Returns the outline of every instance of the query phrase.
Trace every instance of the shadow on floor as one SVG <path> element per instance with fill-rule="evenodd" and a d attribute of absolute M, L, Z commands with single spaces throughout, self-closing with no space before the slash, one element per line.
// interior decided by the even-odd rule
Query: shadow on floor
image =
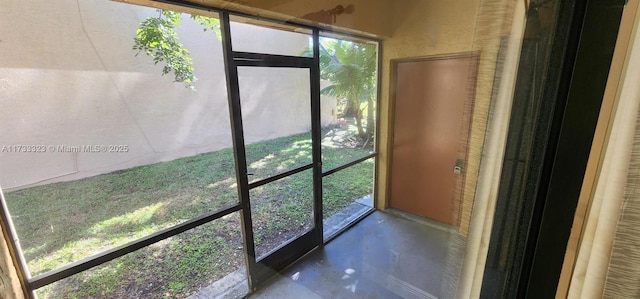
<path fill-rule="evenodd" d="M 465 240 L 451 227 L 399 212 L 388 212 L 376 211 L 334 239 L 325 246 L 312 252 L 280 274 L 260 290 L 252 294 L 247 298 L 454 298 L 464 253 Z"/>

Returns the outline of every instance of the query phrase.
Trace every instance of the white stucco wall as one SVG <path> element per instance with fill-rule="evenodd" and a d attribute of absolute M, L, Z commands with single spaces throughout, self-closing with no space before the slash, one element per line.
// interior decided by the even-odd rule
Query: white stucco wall
<path fill-rule="evenodd" d="M 63 180 L 70 180 L 137 166 L 213 151 L 231 146 L 231 139 L 224 67 L 220 42 L 211 31 L 205 32 L 186 16 L 178 32 L 184 45 L 191 51 L 198 80 L 195 93 L 178 83 L 174 83 L 172 74 L 161 76 L 161 65 L 156 65 L 143 53 L 136 57 L 132 49 L 135 32 L 141 20 L 158 13 L 153 9 L 100 0 L 82 1 L 65 0 L 47 1 L 0 0 L 0 147 L 20 145 L 45 145 L 46 153 L 14 153 L 11 149 L 0 151 L 0 185 L 4 190 Z M 240 71 L 243 117 L 247 125 L 247 143 L 308 131 L 310 127 L 308 92 L 309 86 L 308 77 L 302 76 L 299 69 L 254 69 Z M 306 37 L 279 33 L 272 30 L 243 24 L 233 24 L 234 38 L 247 39 L 255 45 L 255 52 L 267 47 L 283 54 L 295 55 L 309 43 Z M 50 148 L 67 145 L 127 145 L 128 153 L 105 153 L 55 152 Z M 330 113 L 335 105 L 335 99 L 323 98 L 323 111 Z M 330 115 L 323 115 L 323 120 L 336 119 Z"/>

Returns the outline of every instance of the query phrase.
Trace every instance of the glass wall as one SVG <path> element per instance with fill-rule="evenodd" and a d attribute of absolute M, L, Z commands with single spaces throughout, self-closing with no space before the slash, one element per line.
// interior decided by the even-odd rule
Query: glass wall
<path fill-rule="evenodd" d="M 373 205 L 375 163 L 373 157 L 355 165 L 323 177 L 323 207 L 324 239 L 327 240 L 342 229 L 372 209 Z"/>
<path fill-rule="evenodd" d="M 0 74 L 3 82 L 1 120 L 0 184 L 31 281 L 37 281 L 78 265 L 162 235 L 177 227 L 202 219 L 223 217 L 163 240 L 37 290 L 40 298 L 93 298 L 116 297 L 147 298 L 186 297 L 229 275 L 247 292 L 241 224 L 238 213 L 229 214 L 239 203 L 218 14 L 201 16 L 106 1 L 55 4 L 55 10 L 36 9 L 51 3 L 7 1 L 1 5 L 8 10 L 2 22 L 20 30 L 1 33 L 13 40 L 11 47 L 3 47 Z M 17 11 L 28 12 L 30 18 L 19 18 Z M 209 288 L 210 295 L 223 290 Z"/>
<path fill-rule="evenodd" d="M 355 218 L 347 208 L 357 202 L 368 210 L 373 206 L 374 156 L 377 70 L 377 44 L 324 38 L 322 60 L 339 54 L 338 59 L 321 67 L 324 73 L 320 120 L 324 169 L 330 170 L 361 158 L 361 163 L 327 175 L 326 182 L 314 186 L 312 144 L 312 68 L 271 68 L 242 66 L 238 68 L 241 104 L 230 111 L 220 14 L 208 12 L 199 15 L 106 1 L 55 4 L 55 10 L 37 9 L 50 4 L 39 1 L 26 3 L 10 0 L 3 4 L 2 22 L 21 30 L 0 30 L 0 34 L 15 42 L 0 51 L 0 87 L 3 93 L 0 114 L 0 183 L 7 214 L 15 228 L 17 253 L 23 257 L 27 288 L 41 298 L 167 297 L 212 296 L 230 292 L 235 296 L 247 291 L 247 238 L 252 235 L 256 257 L 261 258 L 314 227 L 314 188 L 327 188 L 325 219 L 341 213 L 347 218 L 332 226 L 343 228 Z M 286 55 L 301 59 L 313 59 L 311 30 L 235 16 L 230 23 L 233 51 Z M 240 112 L 249 186 L 240 186 L 236 163 L 239 155 L 234 149 L 233 113 Z M 348 83 L 344 74 L 326 74 L 326 68 L 358 66 L 367 63 L 367 77 Z M 330 91 L 348 88 L 364 84 L 364 89 L 357 94 L 358 102 L 351 101 L 352 95 Z M 248 191 L 250 209 L 244 210 L 241 191 Z M 303 167 L 309 167 L 289 177 L 272 178 Z M 366 63 L 357 59 L 363 50 L 368 56 Z M 28 12 L 30 18 L 19 18 L 20 12 Z M 339 191 L 340 184 L 351 187 Z M 240 220 L 252 219 L 249 225 Z"/>
<path fill-rule="evenodd" d="M 323 127 L 322 134 L 323 172 L 364 157 L 374 152 L 376 128 L 378 61 L 378 48 L 376 43 L 371 42 L 355 41 L 344 36 L 333 35 L 329 37 L 320 37 L 320 67 L 322 106 L 321 122 Z"/>
<path fill-rule="evenodd" d="M 3 228 L 16 228 L 8 242 L 16 250 L 28 289 L 45 298 L 72 297 L 184 297 L 222 289 L 215 281 L 228 278 L 255 289 L 256 277 L 274 269 L 258 269 L 257 264 L 284 268 L 311 248 L 326 250 L 346 227 L 359 221 L 377 224 L 355 237 L 358 256 L 341 261 L 338 287 L 353 296 L 363 289 L 354 275 L 373 274 L 375 286 L 400 297 L 408 293 L 437 297 L 520 297 L 524 283 L 540 294 L 550 294 L 553 283 L 544 283 L 557 269 L 564 240 L 569 234 L 571 217 L 582 182 L 584 162 L 588 156 L 608 68 L 607 59 L 615 44 L 616 19 L 602 16 L 624 10 L 625 1 L 472 0 L 468 2 L 359 0 L 329 8 L 321 1 L 175 1 L 191 7 L 170 6 L 166 0 L 153 4 L 199 15 L 105 1 L 60 2 L 0 0 L 0 184 L 3 195 Z M 405 223 L 421 238 L 407 237 L 390 228 L 392 220 Z M 225 6 L 220 14 L 199 7 L 214 3 Z M 413 255 L 400 252 L 409 247 L 425 250 Z M 246 15 L 229 17 L 229 10 Z M 627 249 L 615 246 L 617 256 Z M 379 43 L 362 36 L 381 38 Z"/>
<path fill-rule="evenodd" d="M 321 116 L 322 136 L 323 206 L 324 240 L 328 240 L 347 226 L 360 218 L 374 207 L 374 183 L 375 159 L 366 159 L 375 153 L 376 123 L 377 106 L 378 48 L 376 43 L 333 34 L 320 38 Z"/>
<path fill-rule="evenodd" d="M 217 23 L 217 19 L 104 1 L 90 1 L 72 5 L 59 4 L 60 10 L 36 10 L 29 7 L 47 3 L 23 4 L 37 22 L 27 22 L 19 18 L 10 21 L 20 28 L 16 42 L 3 51 L 3 59 L 0 72 L 10 85 L 3 90 L 2 128 L 1 139 L 5 148 L 0 155 L 2 173 L 0 181 L 31 276 L 39 275 L 192 219 L 238 203 L 226 90 L 222 65 L 219 33 L 214 30 L 203 31 L 203 22 Z M 18 9 L 18 3 L 8 9 Z"/>

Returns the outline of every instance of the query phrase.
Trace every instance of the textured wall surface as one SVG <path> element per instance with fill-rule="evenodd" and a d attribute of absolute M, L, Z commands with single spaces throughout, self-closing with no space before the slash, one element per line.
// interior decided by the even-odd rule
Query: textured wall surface
<path fill-rule="evenodd" d="M 629 163 L 629 169 L 621 209 L 611 250 L 611 258 L 607 272 L 605 281 L 603 298 L 640 298 L 640 114 L 638 114 L 631 155 Z"/>
<path fill-rule="evenodd" d="M 4 226 L 0 232 L 0 298 L 7 299 L 18 299 L 25 298 L 18 278 L 17 273 L 10 255 L 8 244 L 5 238 Z"/>
<path fill-rule="evenodd" d="M 187 1 L 200 5 L 223 8 L 233 11 L 243 12 L 252 15 L 258 15 L 283 20 L 296 22 L 326 28 L 335 28 L 341 31 L 348 31 L 356 33 L 390 37 L 393 32 L 393 26 L 390 14 L 392 7 L 407 5 L 406 1 L 380 0 L 352 0 L 347 2 L 336 0 L 245 0 L 241 1 L 231 0 L 189 0 Z M 344 9 L 340 14 L 333 13 L 340 4 Z M 129 0 L 130 2 L 145 3 L 150 0 Z"/>
<path fill-rule="evenodd" d="M 640 196 L 638 185 L 640 138 L 640 86 L 637 79 L 640 75 L 640 20 L 635 17 L 620 82 L 617 84 L 616 101 L 612 112 L 603 152 L 594 187 L 579 241 L 575 263 L 571 276 L 567 298 L 637 298 L 640 294 L 640 265 L 638 253 L 640 249 L 639 210 Z M 640 9 L 635 3 L 636 17 Z"/>

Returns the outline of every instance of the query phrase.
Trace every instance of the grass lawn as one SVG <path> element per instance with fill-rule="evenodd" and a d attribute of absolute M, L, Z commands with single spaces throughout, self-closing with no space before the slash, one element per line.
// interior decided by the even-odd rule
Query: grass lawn
<path fill-rule="evenodd" d="M 234 203 L 238 202 L 232 149 L 218 151 L 156 164 L 137 167 L 69 182 L 57 183 L 34 187 L 5 194 L 26 260 L 33 275 L 41 274 L 99 252 L 117 246 Z M 243 266 L 242 240 L 239 214 L 235 213 L 212 222 L 41 289 L 37 293 L 44 298 L 96 298 L 113 297 L 136 298 L 171 298 L 188 296 L 200 288 Z M 265 253 L 281 242 L 308 229 L 311 224 L 312 191 L 311 170 L 251 190 L 251 196 L 255 238 Z M 311 161 L 311 143 L 309 134 L 300 134 L 248 145 L 246 150 L 251 181 L 288 170 Z M 359 198 L 371 193 L 373 170 L 373 163 L 368 161 L 331 175 L 323 190 L 325 218 Z M 368 154 L 369 150 L 345 146 L 329 141 L 323 148 L 323 168 L 327 169 Z M 345 179 L 337 179 L 340 173 Z"/>

